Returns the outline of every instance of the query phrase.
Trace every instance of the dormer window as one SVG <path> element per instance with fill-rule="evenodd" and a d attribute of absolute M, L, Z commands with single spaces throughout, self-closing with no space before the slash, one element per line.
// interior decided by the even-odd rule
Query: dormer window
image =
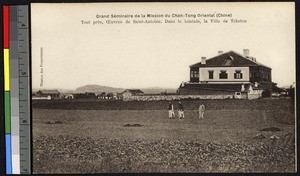
<path fill-rule="evenodd" d="M 228 56 L 230 57 L 227 57 L 223 65 L 226 66 L 231 66 L 233 62 L 233 60 L 234 60 L 232 56 Z"/>

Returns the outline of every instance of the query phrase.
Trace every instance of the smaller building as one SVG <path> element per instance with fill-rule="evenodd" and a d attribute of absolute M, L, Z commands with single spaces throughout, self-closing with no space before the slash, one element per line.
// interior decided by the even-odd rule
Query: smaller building
<path fill-rule="evenodd" d="M 74 99 L 74 95 L 72 94 L 66 94 L 64 97 L 64 99 Z"/>
<path fill-rule="evenodd" d="M 106 99 L 107 97 L 107 93 L 103 92 L 98 92 L 100 93 L 96 93 L 97 98 L 100 99 Z"/>
<path fill-rule="evenodd" d="M 125 91 L 120 94 L 122 94 L 122 98 L 124 99 L 129 98 L 133 96 L 140 96 L 144 95 L 144 92 L 139 89 L 126 89 Z"/>
<path fill-rule="evenodd" d="M 36 96 L 39 97 L 51 97 L 49 98 L 55 100 L 60 99 L 60 93 L 59 91 L 55 89 L 56 90 L 38 90 L 40 91 L 36 92 Z"/>
<path fill-rule="evenodd" d="M 118 93 L 114 93 L 116 92 L 112 93 L 112 98 L 117 100 L 118 98 L 119 100 Z"/>

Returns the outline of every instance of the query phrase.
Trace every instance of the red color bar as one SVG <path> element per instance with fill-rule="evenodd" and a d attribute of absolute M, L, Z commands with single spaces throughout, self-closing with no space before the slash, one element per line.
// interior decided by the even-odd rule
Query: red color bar
<path fill-rule="evenodd" d="M 9 6 L 3 6 L 3 43 L 4 41 L 3 45 L 4 49 L 9 49 Z"/>

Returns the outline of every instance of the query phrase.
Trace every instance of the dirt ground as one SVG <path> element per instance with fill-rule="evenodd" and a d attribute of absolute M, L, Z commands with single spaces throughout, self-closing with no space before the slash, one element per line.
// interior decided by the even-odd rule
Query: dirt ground
<path fill-rule="evenodd" d="M 87 173 L 110 172 L 294 172 L 295 163 L 294 140 L 294 132 L 295 128 L 292 122 L 293 114 L 282 110 L 246 110 L 242 109 L 230 110 L 207 110 L 204 119 L 198 120 L 197 110 L 185 110 L 185 119 L 168 119 L 168 110 L 91 110 L 41 109 L 33 108 L 33 163 L 34 173 Z"/>

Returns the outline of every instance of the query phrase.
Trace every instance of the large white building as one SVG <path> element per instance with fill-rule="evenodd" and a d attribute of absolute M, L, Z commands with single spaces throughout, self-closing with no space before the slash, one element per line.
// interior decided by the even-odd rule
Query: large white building
<path fill-rule="evenodd" d="M 271 68 L 260 63 L 255 58 L 250 56 L 248 49 L 244 49 L 242 55 L 234 51 L 230 51 L 225 53 L 219 51 L 217 56 L 207 59 L 204 57 L 201 58 L 201 62 L 194 64 L 190 66 L 190 81 L 182 84 L 178 90 L 180 94 L 218 94 L 239 95 L 243 95 L 247 98 L 257 98 L 261 96 L 261 92 L 267 89 L 272 90 Z"/>

